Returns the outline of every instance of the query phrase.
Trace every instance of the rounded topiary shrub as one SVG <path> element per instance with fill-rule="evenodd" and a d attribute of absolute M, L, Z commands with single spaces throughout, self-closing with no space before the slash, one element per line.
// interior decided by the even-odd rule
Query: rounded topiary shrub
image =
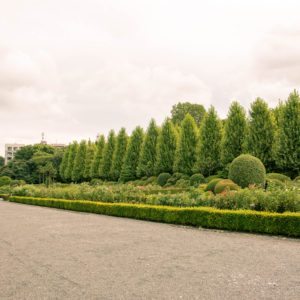
<path fill-rule="evenodd" d="M 267 185 L 266 183 L 267 189 L 267 190 L 278 189 L 284 189 L 286 185 L 285 184 L 283 181 L 276 179 L 267 179 Z"/>
<path fill-rule="evenodd" d="M 239 188 L 239 186 L 231 180 L 229 179 L 225 179 L 220 181 L 216 184 L 214 191 L 216 195 L 217 194 L 221 193 L 226 190 L 238 190 Z"/>
<path fill-rule="evenodd" d="M 200 186 L 198 185 L 205 182 L 205 179 L 203 175 L 199 173 L 197 173 L 195 174 L 190 177 L 190 185 L 195 187 Z"/>
<path fill-rule="evenodd" d="M 214 179 L 222 179 L 223 177 L 216 175 L 211 175 L 205 178 L 205 182 L 208 183 Z"/>
<path fill-rule="evenodd" d="M 214 192 L 215 187 L 219 181 L 224 180 L 220 178 L 214 178 L 216 179 L 212 179 L 207 185 L 205 191 L 209 191 Z"/>
<path fill-rule="evenodd" d="M 274 179 L 282 181 L 282 182 L 291 181 L 291 178 L 283 174 L 277 173 L 268 173 L 266 176 L 267 179 Z"/>
<path fill-rule="evenodd" d="M 10 177 L 6 176 L 1 176 L 0 179 L 0 186 L 10 185 L 12 180 Z"/>
<path fill-rule="evenodd" d="M 251 155 L 247 154 L 242 154 L 233 160 L 230 166 L 229 171 L 229 178 L 234 182 L 243 188 L 247 187 L 250 185 L 255 185 L 259 186 L 264 187 L 266 178 L 266 171 L 264 166 L 260 159 Z"/>
<path fill-rule="evenodd" d="M 172 176 L 168 173 L 162 173 L 157 177 L 157 181 L 158 185 L 163 186 L 167 183 L 168 179 L 172 178 L 170 177 Z"/>

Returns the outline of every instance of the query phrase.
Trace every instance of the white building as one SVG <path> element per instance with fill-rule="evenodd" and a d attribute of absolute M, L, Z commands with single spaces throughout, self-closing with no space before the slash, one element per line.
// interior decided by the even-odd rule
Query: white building
<path fill-rule="evenodd" d="M 20 149 L 26 145 L 23 144 L 5 144 L 5 164 L 6 164 L 11 160 L 13 159 L 16 152 Z"/>

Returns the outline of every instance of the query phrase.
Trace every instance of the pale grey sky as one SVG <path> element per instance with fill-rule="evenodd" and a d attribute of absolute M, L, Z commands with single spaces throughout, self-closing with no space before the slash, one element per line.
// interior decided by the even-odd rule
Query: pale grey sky
<path fill-rule="evenodd" d="M 213 103 L 221 117 L 225 117 L 231 100 L 238 99 L 247 110 L 251 102 L 258 96 L 263 97 L 273 107 L 279 98 L 285 99 L 292 90 L 300 88 L 300 1 L 256 1 L 144 0 L 113 0 L 109 1 L 95 0 L 0 0 L 0 154 L 4 154 L 4 144 L 9 142 L 34 143 L 40 140 L 41 132 L 45 132 L 48 142 L 69 142 L 75 139 L 94 138 L 99 132 L 106 133 L 113 127 L 116 131 L 123 125 L 130 132 L 137 124 L 146 127 L 152 116 L 160 123 L 169 113 L 173 104 L 182 101 L 201 103 L 207 107 Z"/>

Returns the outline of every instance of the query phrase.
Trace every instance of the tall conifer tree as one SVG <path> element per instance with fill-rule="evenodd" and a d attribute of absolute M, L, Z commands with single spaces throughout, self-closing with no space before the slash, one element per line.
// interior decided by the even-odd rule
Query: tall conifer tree
<path fill-rule="evenodd" d="M 230 107 L 224 129 L 224 133 L 222 141 L 222 145 L 221 158 L 223 164 L 226 165 L 232 162 L 232 160 L 238 156 L 243 152 L 245 144 L 246 133 L 246 129 L 247 125 L 245 112 L 242 106 L 237 102 L 233 102 Z"/>
<path fill-rule="evenodd" d="M 93 143 L 89 140 L 87 146 L 85 162 L 84 172 L 83 173 L 83 178 L 86 180 L 90 180 L 91 178 L 91 172 L 90 172 L 93 161 L 93 159 L 95 152 L 95 144 Z"/>
<path fill-rule="evenodd" d="M 100 164 L 99 168 L 99 172 L 100 178 L 107 180 L 109 180 L 110 171 L 112 163 L 112 160 L 116 142 L 116 139 L 114 130 L 111 130 L 109 133 L 108 137 L 107 142 L 104 147 L 103 154 Z"/>
<path fill-rule="evenodd" d="M 159 173 L 166 172 L 172 173 L 175 157 L 175 153 L 177 145 L 177 133 L 175 129 L 173 124 L 170 119 L 166 119 L 162 126 L 160 133 L 158 137 L 157 148 L 157 155 L 155 167 L 156 174 L 158 175 Z"/>
<path fill-rule="evenodd" d="M 87 151 L 86 141 L 84 140 L 82 140 L 79 145 L 75 158 L 72 174 L 72 181 L 77 182 L 81 182 L 83 179 L 83 175 L 85 167 L 86 149 Z"/>
<path fill-rule="evenodd" d="M 68 162 L 68 158 L 70 150 L 70 145 L 68 145 L 64 150 L 63 158 L 62 159 L 59 169 L 59 173 L 62 180 L 64 181 L 66 180 L 65 176 L 65 172 L 67 167 Z"/>
<path fill-rule="evenodd" d="M 193 169 L 196 161 L 196 149 L 198 132 L 197 131 L 197 126 L 193 117 L 189 114 L 187 114 L 181 124 L 179 139 L 178 145 L 175 157 L 174 168 L 174 172 L 178 172 L 190 175 L 193 173 Z"/>
<path fill-rule="evenodd" d="M 126 150 L 128 141 L 128 136 L 126 132 L 125 128 L 121 128 L 121 129 L 118 134 L 116 141 L 116 146 L 114 151 L 112 163 L 110 171 L 110 179 L 114 181 L 118 181 L 120 176 L 125 157 Z"/>
<path fill-rule="evenodd" d="M 137 171 L 137 175 L 139 178 L 145 176 L 149 177 L 155 175 L 155 166 L 157 150 L 157 143 L 159 132 L 159 130 L 156 124 L 154 119 L 152 119 L 148 127 L 144 140 L 141 151 L 141 153 L 138 165 Z"/>
<path fill-rule="evenodd" d="M 200 172 L 204 175 L 211 175 L 215 173 L 219 169 L 221 165 L 221 146 L 222 130 L 221 123 L 213 106 L 211 106 L 204 118 L 200 130 L 200 135 L 198 140 L 197 151 L 197 159 L 194 170 L 196 172 Z"/>
<path fill-rule="evenodd" d="M 96 148 L 91 166 L 90 173 L 90 177 L 93 178 L 99 178 L 99 168 L 103 153 L 103 151 L 105 143 L 105 139 L 104 135 L 101 135 L 96 143 Z"/>
<path fill-rule="evenodd" d="M 64 177 L 66 181 L 72 181 L 72 176 L 74 164 L 75 159 L 78 148 L 78 144 L 75 140 L 70 146 L 70 150 L 69 152 L 67 165 L 65 170 L 65 174 Z"/>
<path fill-rule="evenodd" d="M 122 168 L 120 176 L 120 180 L 121 182 L 125 182 L 136 179 L 137 177 L 136 173 L 142 145 L 144 133 L 142 128 L 138 126 L 132 133 L 128 145 L 125 156 L 125 159 Z"/>

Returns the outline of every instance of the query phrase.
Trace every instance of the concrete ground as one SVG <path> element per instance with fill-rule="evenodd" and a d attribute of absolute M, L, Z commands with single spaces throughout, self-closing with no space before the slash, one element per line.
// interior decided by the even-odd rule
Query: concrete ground
<path fill-rule="evenodd" d="M 207 230 L 127 219 L 31 206 L 0 201 L 0 299 L 187 299 L 300 299 L 300 240 L 287 238 Z"/>

